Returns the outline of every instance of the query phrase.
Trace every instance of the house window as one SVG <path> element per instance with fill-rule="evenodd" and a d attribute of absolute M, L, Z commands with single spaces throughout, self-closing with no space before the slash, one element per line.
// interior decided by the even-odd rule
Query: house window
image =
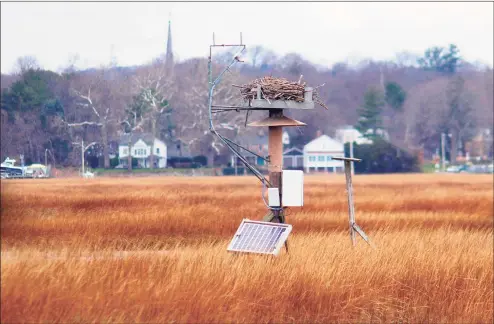
<path fill-rule="evenodd" d="M 327 161 L 331 161 L 332 160 L 332 156 L 330 155 L 327 156 Z"/>
<path fill-rule="evenodd" d="M 159 148 L 156 148 L 156 153 L 159 154 L 160 152 Z"/>
<path fill-rule="evenodd" d="M 123 154 L 126 155 L 128 154 L 128 148 L 124 148 L 123 150 Z"/>
<path fill-rule="evenodd" d="M 323 162 L 324 160 L 324 156 L 318 156 L 318 161 Z"/>
<path fill-rule="evenodd" d="M 144 156 L 146 154 L 146 150 L 144 149 L 135 149 L 134 151 L 136 156 Z"/>
<path fill-rule="evenodd" d="M 309 156 L 309 161 L 311 162 L 315 162 L 316 161 L 316 157 L 314 156 Z"/>

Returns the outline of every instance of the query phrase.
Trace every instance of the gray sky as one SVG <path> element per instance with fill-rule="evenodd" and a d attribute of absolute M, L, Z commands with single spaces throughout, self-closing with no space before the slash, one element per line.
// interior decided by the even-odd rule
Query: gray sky
<path fill-rule="evenodd" d="M 171 11 L 174 54 L 180 59 L 207 55 L 214 31 L 217 43 L 236 42 L 242 30 L 244 43 L 248 45 L 260 44 L 280 54 L 295 52 L 316 63 L 327 65 L 344 61 L 353 62 L 362 58 L 393 59 L 398 52 L 405 51 L 421 54 L 426 48 L 434 45 L 446 46 L 450 43 L 456 43 L 465 59 L 493 65 L 493 3 L 392 3 L 375 2 L 371 3 L 1 3 L 1 69 L 3 73 L 11 72 L 18 56 L 35 55 L 44 68 L 55 70 L 67 65 L 69 58 L 76 54 L 80 57 L 76 66 L 82 69 L 109 63 L 112 51 L 119 65 L 135 65 L 147 62 L 165 51 L 168 18 Z"/>

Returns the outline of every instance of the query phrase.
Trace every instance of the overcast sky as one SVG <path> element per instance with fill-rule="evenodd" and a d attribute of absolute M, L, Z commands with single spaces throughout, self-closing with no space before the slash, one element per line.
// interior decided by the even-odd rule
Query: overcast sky
<path fill-rule="evenodd" d="M 463 57 L 470 61 L 478 61 L 493 66 L 493 3 L 426 3 L 422 2 L 400 3 L 373 2 L 369 3 L 1 3 L 1 72 L 12 72 L 17 56 L 34 55 L 45 69 L 57 70 L 66 65 L 70 57 L 78 54 L 77 68 L 93 67 L 108 63 L 113 52 L 119 65 L 139 65 L 165 52 L 168 18 L 171 11 L 174 54 L 180 59 L 207 55 L 214 31 L 217 43 L 236 42 L 242 31 L 244 43 L 248 45 L 260 44 L 280 54 L 296 52 L 313 62 L 329 66 L 337 62 L 347 61 L 351 63 L 362 58 L 393 59 L 398 52 L 405 51 L 421 54 L 426 48 L 434 45 L 446 46 L 450 43 L 457 44 Z"/>

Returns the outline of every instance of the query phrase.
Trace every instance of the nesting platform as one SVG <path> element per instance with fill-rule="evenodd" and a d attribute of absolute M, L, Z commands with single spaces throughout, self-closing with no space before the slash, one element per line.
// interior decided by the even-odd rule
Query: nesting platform
<path fill-rule="evenodd" d="M 249 100 L 244 101 L 244 108 L 267 109 L 300 109 L 305 110 L 310 109 L 314 109 L 313 92 L 313 88 L 307 86 L 304 90 L 304 96 L 303 101 L 288 100 L 279 100 L 263 99 L 261 94 L 262 94 L 261 86 L 257 84 L 256 98 Z"/>
<path fill-rule="evenodd" d="M 307 101 L 299 102 L 291 100 L 274 100 L 258 99 L 254 99 L 244 103 L 246 108 L 254 107 L 258 109 L 301 109 L 303 110 L 314 109 L 314 101 Z"/>

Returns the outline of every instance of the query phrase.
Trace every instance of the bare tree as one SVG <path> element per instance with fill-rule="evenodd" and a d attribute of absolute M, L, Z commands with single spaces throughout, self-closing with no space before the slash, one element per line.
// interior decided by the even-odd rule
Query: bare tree
<path fill-rule="evenodd" d="M 476 119 L 474 113 L 474 99 L 470 92 L 466 87 L 464 78 L 459 75 L 454 75 L 449 81 L 446 90 L 447 105 L 445 110 L 441 111 L 440 112 L 444 125 L 443 127 L 448 129 L 451 135 L 451 161 L 455 163 L 458 152 L 458 145 L 465 142 L 465 140 L 471 138 L 476 128 Z"/>
<path fill-rule="evenodd" d="M 27 71 L 33 69 L 35 70 L 40 68 L 40 65 L 36 57 L 32 56 L 22 56 L 24 57 L 19 57 L 16 61 L 15 67 L 14 70 L 16 74 L 22 74 Z"/>
<path fill-rule="evenodd" d="M 75 98 L 76 112 L 72 118 L 74 121 L 66 123 L 70 127 L 80 127 L 91 126 L 99 128 L 101 139 L 101 144 L 103 148 L 104 164 L 105 168 L 110 168 L 109 157 L 108 133 L 110 125 L 117 123 L 119 113 L 118 109 L 121 108 L 121 103 L 122 97 L 117 92 L 118 85 L 116 81 L 112 80 L 116 76 L 109 70 L 103 68 L 95 73 L 87 73 L 77 76 L 72 82 L 71 89 L 72 93 Z"/>
<path fill-rule="evenodd" d="M 174 93 L 176 92 L 173 80 L 173 69 L 162 60 L 157 60 L 152 64 L 142 68 L 138 71 L 134 77 L 135 90 L 138 94 L 140 102 L 147 107 L 140 110 L 146 112 L 147 116 L 142 116 L 142 122 L 148 121 L 151 126 L 151 133 L 153 137 L 153 141 L 151 145 L 150 167 L 154 169 L 154 156 L 155 152 L 154 145 L 154 140 L 157 136 L 157 126 L 160 116 L 166 112 L 169 108 L 169 102 L 173 97 Z"/>
<path fill-rule="evenodd" d="M 439 127 L 440 123 L 440 119 L 437 112 L 446 105 L 446 99 L 443 91 L 447 83 L 446 78 L 441 78 L 417 86 L 409 90 L 409 99 L 405 102 L 404 113 L 404 120 L 405 126 L 403 130 L 404 134 L 404 141 L 407 146 L 419 146 L 429 152 L 434 151 L 439 147 L 440 133 Z"/>
<path fill-rule="evenodd" d="M 269 51 L 265 49 L 261 46 L 259 45 L 255 45 L 257 46 L 249 47 L 247 50 L 246 56 L 248 57 L 252 67 L 256 68 L 257 67 L 264 63 L 264 59 L 269 60 L 268 56 L 272 55 L 272 52 Z M 231 60 L 231 56 L 227 59 Z"/>
<path fill-rule="evenodd" d="M 399 68 L 400 67 L 401 68 L 415 66 L 417 63 L 418 58 L 419 60 L 419 55 L 412 53 L 408 51 L 404 51 L 397 53 L 395 56 L 395 60 Z"/>
<path fill-rule="evenodd" d="M 411 90 L 410 101 L 406 103 L 405 113 L 407 122 L 406 127 L 406 139 L 412 137 L 419 144 L 429 150 L 433 150 L 439 146 L 440 134 L 445 133 L 449 135 L 450 141 L 449 149 L 450 153 L 450 158 L 452 162 L 456 161 L 459 144 L 463 143 L 471 137 L 476 129 L 478 105 L 470 91 L 465 85 L 465 81 L 460 75 L 440 78 L 418 86 Z"/>
<path fill-rule="evenodd" d="M 125 119 L 120 123 L 124 126 L 125 132 L 128 136 L 128 153 L 127 157 L 128 165 L 128 171 L 132 171 L 132 158 L 131 151 L 132 139 L 132 135 L 137 131 L 144 131 L 145 126 L 147 122 L 151 119 L 151 115 L 149 113 L 149 106 L 145 100 L 143 100 L 143 96 L 141 92 L 133 97 L 133 101 L 126 110 L 126 114 Z M 151 149 L 151 155 L 153 152 Z"/>
<path fill-rule="evenodd" d="M 173 100 L 174 104 L 181 108 L 176 111 L 175 117 L 177 121 L 177 134 L 179 139 L 193 150 L 207 156 L 210 167 L 213 161 L 214 155 L 220 154 L 223 144 L 217 137 L 212 135 L 209 129 L 208 102 L 208 91 L 207 60 L 196 59 L 183 66 L 177 79 L 177 89 L 181 96 Z M 233 72 L 224 75 L 223 79 L 215 89 L 215 94 L 214 99 L 216 104 L 226 104 L 233 105 L 241 103 L 238 89 L 231 85 L 241 83 L 240 77 L 237 73 Z M 241 114 L 233 112 L 214 114 L 216 129 L 223 132 L 232 137 L 240 134 L 243 130 L 242 126 L 245 121 L 245 114 Z"/>

